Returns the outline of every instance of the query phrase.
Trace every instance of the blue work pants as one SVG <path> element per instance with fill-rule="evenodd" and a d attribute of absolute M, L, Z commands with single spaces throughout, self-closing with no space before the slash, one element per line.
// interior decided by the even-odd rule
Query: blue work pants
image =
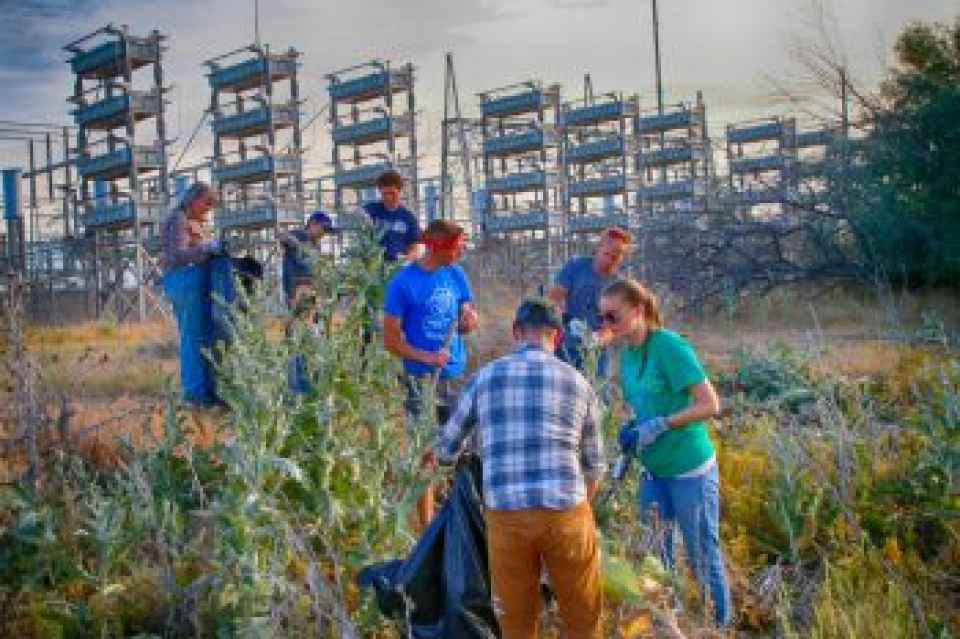
<path fill-rule="evenodd" d="M 203 405 L 211 404 L 216 400 L 213 370 L 211 365 L 203 351 L 213 344 L 212 309 L 210 287 L 210 273 L 206 264 L 193 264 L 174 268 L 163 277 L 163 290 L 172 305 L 177 324 L 179 336 L 180 374 L 183 399 L 188 402 Z"/>
<path fill-rule="evenodd" d="M 671 569 L 675 566 L 674 539 L 675 527 L 680 529 L 690 566 L 697 578 L 701 589 L 709 592 L 713 603 L 715 620 L 719 627 L 726 628 L 732 623 L 732 606 L 720 543 L 719 516 L 719 469 L 715 465 L 704 475 L 687 478 L 663 478 L 654 476 L 646 470 L 642 471 L 639 503 L 642 520 L 645 525 L 650 525 L 655 511 L 657 524 L 664 532 L 662 561 Z"/>

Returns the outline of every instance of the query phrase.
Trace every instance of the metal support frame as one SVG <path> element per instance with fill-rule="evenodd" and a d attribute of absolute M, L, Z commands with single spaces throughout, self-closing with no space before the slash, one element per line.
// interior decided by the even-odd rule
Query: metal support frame
<path fill-rule="evenodd" d="M 473 167 L 474 150 L 471 144 L 472 135 L 479 126 L 480 122 L 467 120 L 463 117 L 460 106 L 459 94 L 452 54 L 447 53 L 445 57 L 444 103 L 443 118 L 441 126 L 440 218 L 468 222 L 472 222 L 473 218 L 471 214 L 474 194 Z M 454 158 L 459 160 L 461 172 L 462 186 L 465 192 L 464 202 L 467 212 L 466 216 L 458 215 L 454 193 L 454 182 L 451 163 Z M 457 150 L 451 148 L 451 140 L 457 141 Z"/>
<path fill-rule="evenodd" d="M 584 84 L 584 94 L 580 98 L 564 103 L 561 110 L 565 206 L 567 213 L 565 220 L 568 253 L 583 250 L 578 239 L 590 237 L 613 225 L 636 229 L 638 222 L 638 187 L 637 122 L 640 113 L 638 97 L 613 92 L 596 95 L 588 75 Z"/>
<path fill-rule="evenodd" d="M 773 116 L 727 125 L 726 130 L 726 150 L 732 206 L 741 214 L 747 216 L 774 214 L 785 215 L 790 213 L 797 198 L 798 183 L 796 121 L 792 118 Z"/>
<path fill-rule="evenodd" d="M 418 211 L 420 194 L 415 83 L 415 70 L 412 64 L 393 65 L 388 61 L 375 60 L 326 74 L 327 88 L 330 99 L 330 120 L 333 145 L 332 149 L 334 208 L 338 214 L 363 203 L 364 191 L 373 187 L 379 174 L 386 169 L 396 169 L 404 178 L 406 185 L 404 190 L 407 203 L 414 211 Z"/>
<path fill-rule="evenodd" d="M 164 86 L 162 58 L 165 37 L 155 30 L 145 37 L 132 36 L 127 26 L 109 25 L 65 46 L 74 75 L 73 114 L 77 125 L 76 162 L 79 184 L 74 231 L 80 229 L 91 242 L 89 275 L 97 316 L 110 315 L 122 320 L 133 310 L 124 300 L 132 283 L 135 300 L 135 316 L 142 321 L 148 317 L 148 301 L 155 307 L 149 288 L 152 277 L 148 247 L 169 204 L 165 110 L 165 95 L 170 89 Z M 152 71 L 150 83 L 143 89 L 137 89 L 135 82 L 143 75 L 136 72 L 145 66 Z M 127 258 L 122 250 L 104 251 L 104 245 L 130 246 Z M 68 198 L 73 189 L 68 177 L 66 186 Z M 91 186 L 100 183 L 91 198 Z M 146 134 L 147 145 L 140 143 Z M 152 136 L 145 131 L 152 126 Z"/>
<path fill-rule="evenodd" d="M 215 213 L 215 225 L 221 236 L 229 238 L 233 246 L 261 260 L 269 277 L 280 282 L 280 265 L 277 256 L 275 239 L 280 230 L 303 225 L 305 204 L 300 90 L 298 77 L 300 53 L 292 48 L 277 52 L 257 39 L 254 44 L 219 55 L 204 62 L 211 94 L 209 111 L 214 150 L 211 160 L 211 177 L 220 194 L 221 206 Z"/>
<path fill-rule="evenodd" d="M 479 93 L 483 150 L 482 165 L 486 197 L 480 222 L 480 232 L 485 245 L 507 238 L 517 254 L 506 256 L 508 262 L 502 266 L 511 269 L 511 276 L 532 276 L 543 285 L 558 255 L 555 243 L 562 239 L 562 215 L 564 210 L 560 121 L 561 96 L 559 84 L 545 85 L 538 81 L 527 81 Z M 525 249 L 542 247 L 542 255 L 527 256 Z"/>
<path fill-rule="evenodd" d="M 642 112 L 637 120 L 636 141 L 637 169 L 640 175 L 639 197 L 641 218 L 672 212 L 701 212 L 709 209 L 712 196 L 709 190 L 713 174 L 713 166 L 706 121 L 706 107 L 699 92 L 694 103 L 684 103 Z"/>

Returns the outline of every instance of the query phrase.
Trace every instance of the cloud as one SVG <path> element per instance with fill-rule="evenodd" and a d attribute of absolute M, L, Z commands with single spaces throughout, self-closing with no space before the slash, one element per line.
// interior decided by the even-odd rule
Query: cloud
<path fill-rule="evenodd" d="M 597 91 L 639 92 L 644 108 L 654 104 L 650 0 L 438 0 L 259 0 L 261 41 L 278 48 L 294 47 L 303 53 L 300 80 L 305 116 L 312 117 L 327 102 L 325 74 L 377 58 L 399 63 L 412 62 L 417 68 L 417 104 L 425 112 L 425 134 L 437 126 L 443 98 L 443 52 L 454 52 L 463 114 L 476 115 L 476 92 L 531 79 L 562 83 L 565 97 L 577 96 L 585 73 L 590 73 Z M 69 121 L 67 98 L 74 85 L 62 46 L 108 23 L 130 25 L 131 33 L 144 34 L 155 28 L 169 36 L 164 61 L 164 81 L 177 87 L 169 95 L 168 130 L 183 143 L 198 125 L 211 97 L 202 61 L 254 42 L 254 0 L 0 0 L 0 83 L 0 118 L 61 123 Z M 800 7 L 811 0 L 725 0 L 723 12 L 716 9 L 717 0 L 672 0 L 659 3 L 664 79 L 669 101 L 690 100 L 702 88 L 711 118 L 718 123 L 753 108 L 755 117 L 770 114 L 763 96 L 771 91 L 766 78 L 789 68 L 788 20 L 783 17 L 784 7 Z M 875 38 L 874 24 L 895 35 L 909 14 L 920 20 L 943 19 L 956 13 L 954 0 L 927 0 L 923 3 L 878 3 L 874 0 L 846 0 L 837 3 L 839 22 L 855 45 Z M 308 134 L 311 162 L 320 167 L 329 157 L 324 118 Z M 201 161 L 210 150 L 209 124 L 202 125 L 186 161 Z"/>

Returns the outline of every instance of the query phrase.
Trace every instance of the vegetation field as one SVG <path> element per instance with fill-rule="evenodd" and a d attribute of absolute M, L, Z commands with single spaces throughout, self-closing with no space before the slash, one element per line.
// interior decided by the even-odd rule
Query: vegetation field
<path fill-rule="evenodd" d="M 361 347 L 362 300 L 376 296 L 379 282 L 353 261 L 320 273 L 315 286 L 329 298 L 352 301 L 321 306 L 316 325 L 297 323 L 286 332 L 256 299 L 247 314 L 236 317 L 236 342 L 220 359 L 223 393 L 231 410 L 188 411 L 176 402 L 176 336 L 169 323 L 126 325 L 102 323 L 62 328 L 7 327 L 2 437 L 35 432 L 38 446 L 6 447 L 0 493 L 0 637 L 146 636 L 401 636 L 402 623 L 381 618 L 369 593 L 359 591 L 352 580 L 362 565 L 404 555 L 415 541 L 411 510 L 424 481 L 443 479 L 449 470 L 430 476 L 416 463 L 429 441 L 406 441 L 397 363 L 380 349 Z M 960 456 L 960 358 L 957 351 L 958 307 L 951 294 L 902 294 L 881 299 L 867 289 L 848 289 L 814 297 L 790 289 L 707 316 L 671 320 L 704 354 L 728 410 L 712 426 L 721 451 L 723 541 L 734 590 L 737 633 L 743 636 L 854 637 L 947 637 L 960 630 L 960 496 L 957 491 Z M 692 580 L 664 572 L 655 559 L 660 541 L 637 522 L 633 476 L 596 513 L 603 529 L 608 636 L 715 636 Z M 484 326 L 470 344 L 475 364 L 506 352 L 510 314 L 520 296 L 501 282 L 476 282 Z M 287 364 L 292 352 L 306 353 L 317 387 L 307 396 L 292 396 L 287 387 Z M 613 453 L 619 410 L 611 401 L 605 425 L 608 452 Z M 546 632 L 556 634 L 556 619 L 547 612 Z"/>

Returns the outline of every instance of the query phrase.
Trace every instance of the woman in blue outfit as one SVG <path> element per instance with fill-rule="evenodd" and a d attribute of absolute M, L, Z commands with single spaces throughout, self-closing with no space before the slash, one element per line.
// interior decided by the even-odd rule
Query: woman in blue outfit
<path fill-rule="evenodd" d="M 719 537 L 719 477 L 715 450 L 709 436 L 706 420 L 719 414 L 719 399 L 692 346 L 680 335 L 663 327 L 656 297 L 633 279 L 620 279 L 606 288 L 600 300 L 601 322 L 622 346 L 619 363 L 619 380 L 623 396 L 633 410 L 635 418 L 624 425 L 618 436 L 624 453 L 638 455 L 643 465 L 639 502 L 642 522 L 663 532 L 663 559 L 668 566 L 674 566 L 673 536 L 676 528 L 680 529 L 691 567 L 701 586 L 711 597 L 717 626 L 728 627 L 732 620 L 732 608 Z"/>
<path fill-rule="evenodd" d="M 200 406 L 210 406 L 217 403 L 214 386 L 213 371 L 203 351 L 212 345 L 212 326 L 209 259 L 220 251 L 220 241 L 208 237 L 204 226 L 210 212 L 218 200 L 217 194 L 208 184 L 197 182 L 190 186 L 162 225 L 161 232 L 161 266 L 163 273 L 163 289 L 173 308 L 178 328 L 182 394 L 185 401 Z"/>

